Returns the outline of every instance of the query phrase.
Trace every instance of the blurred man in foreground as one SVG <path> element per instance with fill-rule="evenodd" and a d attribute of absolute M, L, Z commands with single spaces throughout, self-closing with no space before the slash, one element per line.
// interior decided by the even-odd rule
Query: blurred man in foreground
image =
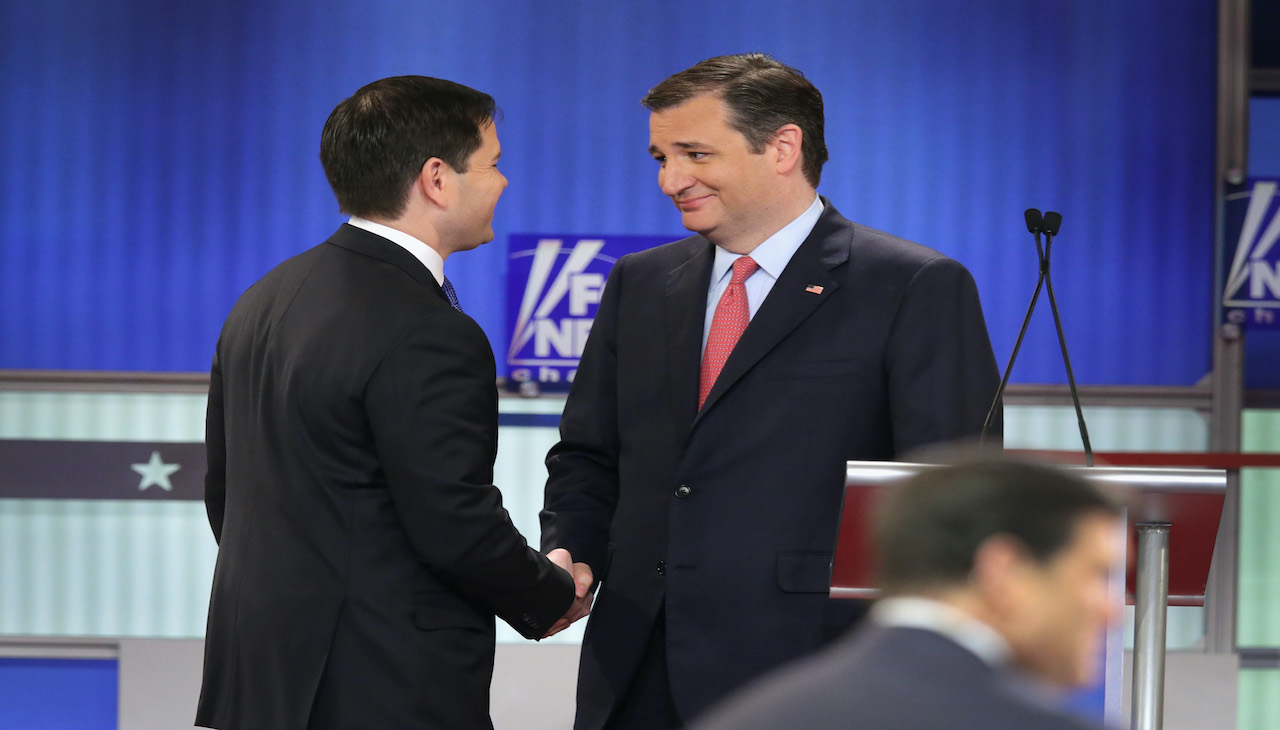
<path fill-rule="evenodd" d="M 1074 688 L 1094 679 L 1106 629 L 1120 613 L 1109 593 L 1109 579 L 1122 560 L 1124 527 L 1117 504 L 1094 487 L 1059 469 L 1005 461 L 986 461 L 927 470 L 887 496 L 876 531 L 882 599 L 873 607 L 869 622 L 841 643 L 756 683 L 710 714 L 697 730 L 776 730 L 781 728 L 887 730 L 942 728 L 985 730 L 1081 730 L 1092 726 L 1059 710 L 1053 688 Z"/>

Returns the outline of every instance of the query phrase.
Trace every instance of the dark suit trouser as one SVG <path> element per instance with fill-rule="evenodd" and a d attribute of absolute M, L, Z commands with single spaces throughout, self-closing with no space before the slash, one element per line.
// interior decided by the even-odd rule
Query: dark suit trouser
<path fill-rule="evenodd" d="M 660 610 L 651 632 L 643 660 L 627 692 L 607 726 L 607 730 L 675 730 L 684 726 L 675 708 L 667 667 L 665 617 L 665 610 Z"/>

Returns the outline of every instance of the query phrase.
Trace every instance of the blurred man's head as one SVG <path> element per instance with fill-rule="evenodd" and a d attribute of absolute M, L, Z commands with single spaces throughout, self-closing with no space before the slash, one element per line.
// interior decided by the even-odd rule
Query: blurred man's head
<path fill-rule="evenodd" d="M 876 532 L 880 583 L 884 596 L 921 596 L 944 601 L 991 626 L 1008 641 L 1018 666 L 1050 683 L 1069 687 L 1093 680 L 1106 627 L 1118 617 L 1110 593 L 1109 580 L 1123 558 L 1123 526 L 1120 508 L 1106 493 L 1058 468 L 994 460 L 928 469 L 889 494 L 879 516 Z"/>

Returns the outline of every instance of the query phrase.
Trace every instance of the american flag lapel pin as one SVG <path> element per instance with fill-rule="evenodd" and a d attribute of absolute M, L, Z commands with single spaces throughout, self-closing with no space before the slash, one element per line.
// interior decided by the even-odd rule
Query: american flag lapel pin
<path fill-rule="evenodd" d="M 824 291 L 824 287 L 819 285 L 815 285 L 811 284 L 805 288 L 806 292 L 814 294 L 819 295 Z"/>

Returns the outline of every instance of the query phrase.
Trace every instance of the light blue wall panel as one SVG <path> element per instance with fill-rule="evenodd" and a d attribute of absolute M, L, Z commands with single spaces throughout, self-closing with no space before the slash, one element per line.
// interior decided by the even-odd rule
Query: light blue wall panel
<path fill-rule="evenodd" d="M 1280 469 L 1252 469 L 1241 472 L 1240 543 L 1238 626 L 1237 633 L 1239 646 L 1280 648 L 1280 573 L 1276 566 L 1276 557 L 1280 552 L 1280 535 L 1275 528 L 1280 522 Z M 1242 450 L 1249 452 L 1275 453 L 1280 450 L 1280 412 L 1251 410 L 1243 415 Z"/>
<path fill-rule="evenodd" d="M 201 503 L 196 501 L 152 501 L 0 499 L 0 634 L 163 637 L 181 638 L 202 636 L 216 550 Z M 91 441 L 201 441 L 203 425 L 204 397 L 172 394 L 101 394 L 0 391 L 0 439 Z M 1181 409 L 1090 408 L 1086 414 L 1098 450 L 1196 450 L 1206 448 L 1204 419 L 1193 411 Z M 499 454 L 494 474 L 515 525 L 536 544 L 545 472 L 542 459 L 557 439 L 556 428 L 505 426 L 499 429 Z M 1007 446 L 1013 448 L 1078 450 L 1074 411 L 1069 407 L 1013 407 L 1006 409 Z M 563 399 L 502 399 L 503 414 L 557 416 Z M 1194 610 L 1171 616 L 1170 641 L 1175 647 L 1194 641 L 1201 633 L 1201 614 Z M 568 642 L 580 641 L 582 624 L 550 640 Z M 515 632 L 499 626 L 501 640 L 520 641 Z M 1265 592 L 1263 602 L 1250 603 L 1257 618 L 1265 614 Z"/>

